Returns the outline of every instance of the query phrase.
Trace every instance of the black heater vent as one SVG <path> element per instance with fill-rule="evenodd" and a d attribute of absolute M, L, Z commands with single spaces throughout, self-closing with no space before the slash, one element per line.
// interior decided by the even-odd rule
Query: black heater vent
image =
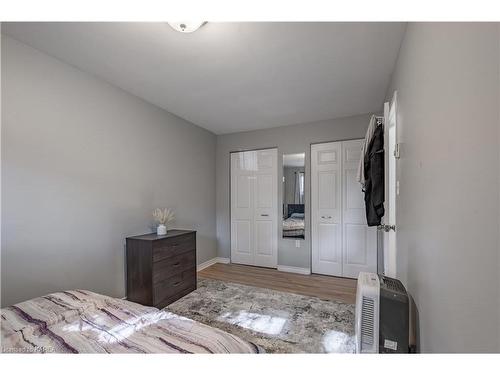
<path fill-rule="evenodd" d="M 406 293 L 406 291 L 404 287 L 400 281 L 396 279 L 389 278 L 384 276 L 382 279 L 384 286 L 389 290 L 400 293 Z"/>

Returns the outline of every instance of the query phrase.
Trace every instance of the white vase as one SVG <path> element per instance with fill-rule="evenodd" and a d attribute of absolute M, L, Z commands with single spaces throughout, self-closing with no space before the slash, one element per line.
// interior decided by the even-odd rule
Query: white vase
<path fill-rule="evenodd" d="M 161 224 L 159 224 L 157 228 L 157 235 L 166 235 L 167 233 L 167 229 L 165 225 Z"/>

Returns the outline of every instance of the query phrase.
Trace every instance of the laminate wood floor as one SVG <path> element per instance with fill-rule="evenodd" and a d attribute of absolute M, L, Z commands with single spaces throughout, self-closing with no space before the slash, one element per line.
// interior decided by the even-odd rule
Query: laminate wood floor
<path fill-rule="evenodd" d="M 355 303 L 356 287 L 357 281 L 353 279 L 319 275 L 304 275 L 293 273 L 284 272 L 273 269 L 233 264 L 223 264 L 217 263 L 198 272 L 199 277 L 237 283 L 252 286 L 299 294 L 352 304 Z"/>

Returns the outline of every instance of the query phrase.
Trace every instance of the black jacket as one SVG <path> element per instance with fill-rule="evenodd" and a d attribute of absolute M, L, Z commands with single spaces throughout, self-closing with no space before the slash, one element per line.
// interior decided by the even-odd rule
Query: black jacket
<path fill-rule="evenodd" d="M 384 215 L 385 183 L 384 170 L 385 166 L 384 155 L 384 141 L 383 126 L 379 125 L 375 130 L 372 140 L 368 146 L 364 161 L 365 187 L 365 202 L 367 222 L 368 226 L 376 226 L 381 224 L 381 219 Z"/>

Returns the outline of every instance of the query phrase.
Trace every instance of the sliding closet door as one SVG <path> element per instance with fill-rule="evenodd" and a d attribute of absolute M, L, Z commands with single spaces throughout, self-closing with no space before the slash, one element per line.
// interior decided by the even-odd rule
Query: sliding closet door
<path fill-rule="evenodd" d="M 342 142 L 342 203 L 343 213 L 342 218 L 343 223 L 342 227 L 343 247 L 343 267 L 342 276 L 346 277 L 357 278 L 360 271 L 369 272 L 376 272 L 377 254 L 377 245 L 376 228 L 367 226 L 365 210 L 364 195 L 357 180 L 357 171 L 361 155 L 363 140 L 356 140 Z"/>
<path fill-rule="evenodd" d="M 277 267 L 277 211 L 277 149 L 240 152 L 231 154 L 231 262 L 236 263 L 267 267 Z"/>
<path fill-rule="evenodd" d="M 277 267 L 277 198 L 277 149 L 261 150 L 256 152 L 257 158 L 257 169 L 255 172 L 254 210 L 255 216 L 254 226 L 255 230 L 254 236 L 255 250 L 254 265 L 265 267 Z"/>
<path fill-rule="evenodd" d="M 257 167 L 256 151 L 234 153 L 231 154 L 231 261 L 234 263 L 253 264 L 254 257 L 253 253 L 254 241 L 254 172 Z"/>
<path fill-rule="evenodd" d="M 342 276 L 342 237 L 341 206 L 341 145 L 338 141 L 330 143 L 311 145 L 311 194 L 312 200 L 311 205 L 312 213 L 311 217 L 312 225 L 312 272 L 321 274 Z"/>

